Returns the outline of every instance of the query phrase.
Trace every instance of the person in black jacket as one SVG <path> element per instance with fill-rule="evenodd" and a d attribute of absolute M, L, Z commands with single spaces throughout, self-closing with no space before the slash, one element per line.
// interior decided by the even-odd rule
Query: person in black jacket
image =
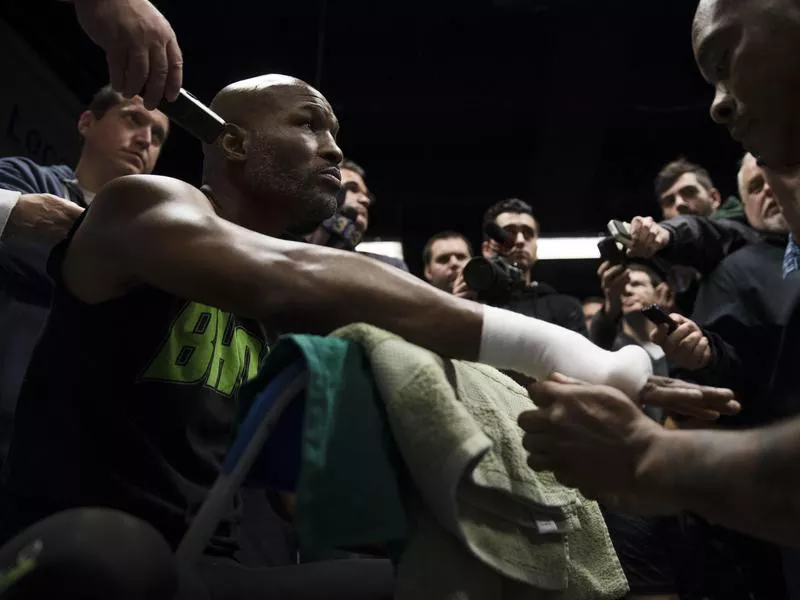
<path fill-rule="evenodd" d="M 523 288 L 515 291 L 511 299 L 503 303 L 502 308 L 550 322 L 587 336 L 587 332 L 581 303 L 574 297 L 558 293 L 555 288 L 546 283 L 534 281 L 531 274 L 537 258 L 537 242 L 539 234 L 539 225 L 534 216 L 531 205 L 518 199 L 510 199 L 496 203 L 484 214 L 484 228 L 489 223 L 494 223 L 511 236 L 514 244 L 509 249 L 501 248 L 497 242 L 485 236 L 482 248 L 483 258 L 490 259 L 502 256 L 521 270 L 523 274 Z M 465 281 L 462 274 L 455 282 L 453 292 L 456 296 L 473 299 L 477 296 L 469 287 Z"/>
<path fill-rule="evenodd" d="M 704 356 L 691 356 L 697 353 L 693 344 L 681 344 L 680 332 L 663 339 L 665 350 L 685 369 L 679 373 L 696 381 L 713 382 L 732 387 L 743 406 L 743 411 L 732 420 L 735 424 L 752 426 L 763 424 L 781 416 L 766 398 L 782 331 L 788 321 L 787 302 L 796 286 L 795 278 L 783 279 L 782 263 L 789 232 L 789 226 L 775 199 L 773 191 L 762 169 L 750 153 L 743 158 L 739 176 L 739 185 L 749 224 L 759 235 L 759 241 L 744 246 L 723 260 L 705 281 L 698 295 L 691 321 L 686 321 L 684 328 L 687 332 L 694 327 L 694 336 L 703 335 L 707 338 L 710 351 Z"/>

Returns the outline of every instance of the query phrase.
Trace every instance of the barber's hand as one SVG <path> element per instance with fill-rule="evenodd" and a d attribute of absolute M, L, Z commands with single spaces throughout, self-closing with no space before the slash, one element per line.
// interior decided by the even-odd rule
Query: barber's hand
<path fill-rule="evenodd" d="M 669 433 L 648 417 L 625 394 L 611 387 L 585 384 L 555 374 L 551 380 L 528 387 L 531 398 L 539 409 L 520 414 L 519 424 L 525 432 L 523 444 L 529 454 L 528 465 L 536 471 L 552 471 L 564 485 L 577 488 L 588 498 L 597 499 L 616 508 L 625 508 L 637 513 L 668 514 L 678 509 L 668 502 L 664 493 L 651 487 L 642 473 L 650 453 L 657 449 L 659 437 Z"/>
<path fill-rule="evenodd" d="M 732 391 L 728 389 L 705 386 L 666 377 L 651 376 L 640 393 L 637 400 L 639 404 L 661 407 L 669 411 L 701 420 L 710 421 L 716 420 L 721 415 L 734 415 L 740 412 L 741 406 L 735 399 Z"/>
<path fill-rule="evenodd" d="M 51 243 L 55 243 L 63 239 L 69 231 L 75 221 L 85 209 L 72 202 L 51 194 L 22 194 L 10 213 L 4 237 L 13 238 L 27 239 Z"/>
<path fill-rule="evenodd" d="M 111 86 L 128 98 L 141 93 L 146 108 L 154 110 L 163 97 L 170 101 L 175 100 L 182 85 L 183 73 L 183 59 L 174 31 L 161 13 L 148 0 L 74 0 L 76 15 L 81 26 L 88 36 L 106 52 Z"/>
<path fill-rule="evenodd" d="M 470 288 L 465 281 L 463 275 L 463 270 L 454 282 L 453 287 L 453 295 L 462 298 L 470 300 L 477 300 L 477 293 Z"/>
<path fill-rule="evenodd" d="M 692 321 L 674 312 L 670 317 L 679 324 L 678 328 L 670 335 L 666 326 L 661 324 L 651 337 L 652 341 L 663 348 L 668 361 L 688 370 L 698 370 L 707 367 L 711 358 L 711 350 L 708 338 L 703 333 L 699 326 Z"/>
<path fill-rule="evenodd" d="M 631 243 L 627 252 L 630 257 L 650 258 L 663 249 L 668 245 L 671 236 L 669 231 L 655 222 L 651 217 L 636 217 L 631 221 L 630 228 Z"/>
<path fill-rule="evenodd" d="M 610 261 L 605 261 L 600 266 L 597 272 L 600 280 L 605 299 L 604 312 L 611 317 L 616 317 L 621 313 L 622 307 L 622 297 L 629 282 L 629 272 L 623 265 L 612 265 Z"/>

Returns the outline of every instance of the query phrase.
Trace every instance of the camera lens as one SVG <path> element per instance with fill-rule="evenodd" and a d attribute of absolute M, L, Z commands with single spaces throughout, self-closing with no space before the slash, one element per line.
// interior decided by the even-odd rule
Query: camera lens
<path fill-rule="evenodd" d="M 495 267 L 490 262 L 483 258 L 479 257 L 472 259 L 465 265 L 463 275 L 465 281 L 470 288 L 477 292 L 484 292 L 492 289 L 495 281 Z"/>

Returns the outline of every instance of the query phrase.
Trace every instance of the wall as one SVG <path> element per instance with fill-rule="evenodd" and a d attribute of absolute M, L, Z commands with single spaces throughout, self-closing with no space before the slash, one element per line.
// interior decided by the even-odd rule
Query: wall
<path fill-rule="evenodd" d="M 77 119 L 83 106 L 57 75 L 51 71 L 30 46 L 4 21 L 0 20 L 0 72 L 5 74 L 0 95 L 0 156 L 23 155 L 43 164 L 75 164 L 79 154 L 79 138 L 77 130 Z"/>

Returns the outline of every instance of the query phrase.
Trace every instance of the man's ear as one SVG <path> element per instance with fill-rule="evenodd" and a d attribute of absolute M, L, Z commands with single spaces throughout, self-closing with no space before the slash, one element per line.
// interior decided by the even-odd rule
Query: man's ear
<path fill-rule="evenodd" d="M 90 110 L 85 110 L 87 111 L 82 112 L 79 118 L 77 128 L 81 136 L 85 137 L 89 130 L 96 120 L 94 116 Z"/>
<path fill-rule="evenodd" d="M 247 159 L 250 143 L 250 137 L 247 131 L 240 126 L 227 122 L 219 142 L 225 160 L 235 162 L 243 162 Z"/>
<path fill-rule="evenodd" d="M 431 273 L 429 265 L 426 265 L 424 271 L 424 276 L 426 280 L 426 281 L 430 282 L 431 280 Z"/>
<path fill-rule="evenodd" d="M 714 208 L 717 209 L 722 205 L 722 199 L 721 194 L 716 188 L 712 188 L 709 192 Z"/>

